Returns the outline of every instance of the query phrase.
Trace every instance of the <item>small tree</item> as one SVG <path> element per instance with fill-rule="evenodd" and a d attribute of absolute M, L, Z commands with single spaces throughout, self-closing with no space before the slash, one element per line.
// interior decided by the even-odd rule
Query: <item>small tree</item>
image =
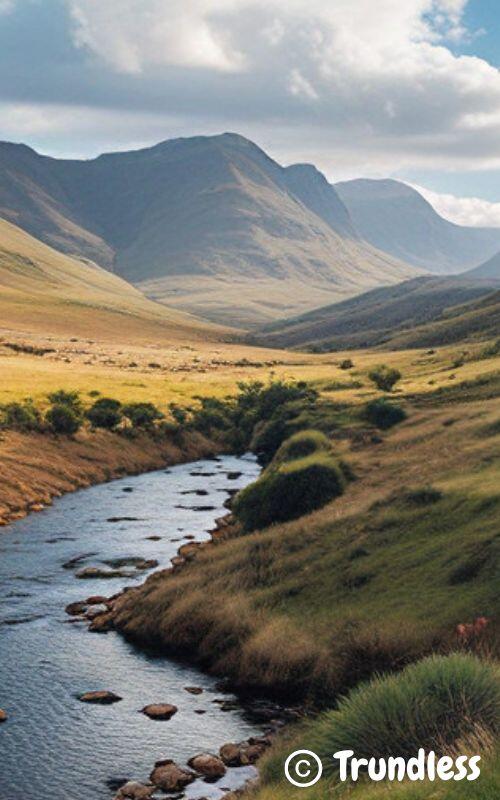
<path fill-rule="evenodd" d="M 364 410 L 364 416 L 368 422 L 376 426 L 382 430 L 386 430 L 405 420 L 407 416 L 406 412 L 401 406 L 391 402 L 382 397 L 371 401 L 367 404 Z"/>
<path fill-rule="evenodd" d="M 78 431 L 81 426 L 82 420 L 81 416 L 69 405 L 62 403 L 56 403 L 46 412 L 45 419 L 51 431 L 57 434 L 73 435 Z"/>
<path fill-rule="evenodd" d="M 121 404 L 117 399 L 103 397 L 97 400 L 86 413 L 86 417 L 94 428 L 101 428 L 109 430 L 114 430 L 120 423 L 123 417 Z"/>
<path fill-rule="evenodd" d="M 145 429 L 149 429 L 153 428 L 155 422 L 163 418 L 163 415 L 152 402 L 138 402 L 125 405 L 122 410 L 125 417 L 128 418 L 134 428 Z"/>
<path fill-rule="evenodd" d="M 400 381 L 402 376 L 399 370 L 383 365 L 375 367 L 369 374 L 368 377 L 381 391 L 390 392 L 399 380 Z"/>

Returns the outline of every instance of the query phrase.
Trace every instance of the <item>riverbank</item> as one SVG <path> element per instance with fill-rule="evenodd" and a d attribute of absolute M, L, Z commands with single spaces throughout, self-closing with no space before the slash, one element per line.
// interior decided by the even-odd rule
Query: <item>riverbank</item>
<path fill-rule="evenodd" d="M 33 512 L 40 511 L 52 503 L 53 499 L 67 493 L 128 475 L 134 475 L 168 466 L 211 456 L 220 451 L 218 446 L 196 431 L 153 437 L 145 433 L 138 434 L 133 438 L 105 431 L 92 431 L 84 430 L 72 438 L 47 434 L 6 431 L 0 433 L 0 526 L 4 526 Z"/>
<path fill-rule="evenodd" d="M 457 648 L 456 626 L 482 616 L 490 620 L 486 636 L 490 647 L 498 646 L 498 594 L 497 590 L 499 487 L 498 382 L 494 376 L 489 381 L 412 400 L 407 421 L 387 433 L 361 437 L 356 430 L 338 429 L 333 442 L 357 476 L 340 499 L 295 521 L 233 538 L 218 547 L 203 548 L 192 562 L 177 571 L 155 575 L 142 586 L 119 599 L 113 613 L 115 627 L 134 642 L 188 658 L 213 674 L 229 676 L 237 689 L 272 693 L 293 702 L 306 700 L 328 706 L 337 696 L 376 672 L 399 669 L 429 653 Z"/>

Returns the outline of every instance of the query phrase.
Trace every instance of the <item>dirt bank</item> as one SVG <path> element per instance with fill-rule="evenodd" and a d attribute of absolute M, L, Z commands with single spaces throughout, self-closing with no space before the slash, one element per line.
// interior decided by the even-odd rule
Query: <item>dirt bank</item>
<path fill-rule="evenodd" d="M 42 434 L 25 434 L 8 431 L 0 434 L 0 527 L 31 512 L 41 510 L 62 494 L 129 474 L 136 474 L 160 468 L 166 465 L 194 460 L 216 453 L 217 447 L 197 432 L 186 433 L 178 437 L 155 439 L 145 434 L 133 439 L 107 432 L 81 432 L 73 439 Z"/>

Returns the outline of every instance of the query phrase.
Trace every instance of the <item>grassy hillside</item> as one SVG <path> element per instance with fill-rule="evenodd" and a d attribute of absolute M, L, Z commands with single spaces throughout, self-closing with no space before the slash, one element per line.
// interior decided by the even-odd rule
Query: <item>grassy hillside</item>
<path fill-rule="evenodd" d="M 232 539 L 198 554 L 196 561 L 178 573 L 159 575 L 123 599 L 117 618 L 118 627 L 134 639 L 161 647 L 167 652 L 186 653 L 214 671 L 232 677 L 238 684 L 281 691 L 289 700 L 297 694 L 330 704 L 335 695 L 377 670 L 398 667 L 438 647 L 452 646 L 456 624 L 482 615 L 498 618 L 498 516 L 500 512 L 498 399 L 500 395 L 499 356 L 468 363 L 470 381 L 449 383 L 438 390 L 429 385 L 433 366 L 423 359 L 412 361 L 427 389 L 423 392 L 408 392 L 403 385 L 399 395 L 409 419 L 384 434 L 367 424 L 362 413 L 367 390 L 354 390 L 349 404 L 323 400 L 319 412 L 302 420 L 306 427 L 319 427 L 330 435 L 334 452 L 347 463 L 355 479 L 345 487 L 344 494 L 323 508 L 295 520 Z"/>
<path fill-rule="evenodd" d="M 366 241 L 402 260 L 436 274 L 453 274 L 475 266 L 497 253 L 500 246 L 500 229 L 459 226 L 439 216 L 430 204 L 412 187 L 396 180 L 381 180 L 357 179 L 336 184 L 335 188 L 348 209 L 357 230 Z"/>
<path fill-rule="evenodd" d="M 457 341 L 471 336 L 487 338 L 494 335 L 498 319 L 493 309 L 497 302 L 494 290 L 500 286 L 500 280 L 474 280 L 463 277 L 442 278 L 425 276 L 390 287 L 380 288 L 340 303 L 317 309 L 302 316 L 268 326 L 252 337 L 253 341 L 279 347 L 314 347 L 327 350 L 350 348 L 371 347 L 383 344 L 390 346 L 422 346 Z M 462 305 L 471 302 L 470 306 Z"/>
<path fill-rule="evenodd" d="M 198 320 L 185 314 L 154 304 L 124 280 L 88 261 L 62 254 L 7 221 L 0 219 L 0 332 L 16 331 L 27 333 L 81 335 L 117 341 L 164 341 L 205 337 L 219 339 L 224 330 Z"/>
<path fill-rule="evenodd" d="M 145 289 L 154 298 L 215 320 L 244 327 L 346 297 L 382 283 L 393 283 L 415 274 L 415 270 L 360 240 L 336 191 L 314 167 L 303 164 L 284 169 L 251 142 L 233 133 L 220 136 L 173 140 L 136 152 L 107 154 L 90 161 L 63 161 L 42 156 L 25 146 L 0 143 L 0 214 L 62 251 L 91 258 Z"/>
<path fill-rule="evenodd" d="M 500 281 L 500 253 L 496 253 L 493 257 L 466 273 L 466 277 L 469 277 L 473 279 L 485 279 L 492 278 Z"/>

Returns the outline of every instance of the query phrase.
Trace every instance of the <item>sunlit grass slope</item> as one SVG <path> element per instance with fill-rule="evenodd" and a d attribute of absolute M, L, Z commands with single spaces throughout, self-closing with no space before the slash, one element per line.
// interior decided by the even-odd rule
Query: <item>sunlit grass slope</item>
<path fill-rule="evenodd" d="M 181 312 L 171 310 L 147 300 L 140 292 L 125 281 L 91 262 L 60 253 L 5 220 L 0 219 L 0 329 L 16 331 L 63 334 L 70 336 L 86 335 L 95 338 L 118 341 L 167 341 L 175 339 L 217 338 L 223 332 L 222 328 L 203 323 Z"/>

